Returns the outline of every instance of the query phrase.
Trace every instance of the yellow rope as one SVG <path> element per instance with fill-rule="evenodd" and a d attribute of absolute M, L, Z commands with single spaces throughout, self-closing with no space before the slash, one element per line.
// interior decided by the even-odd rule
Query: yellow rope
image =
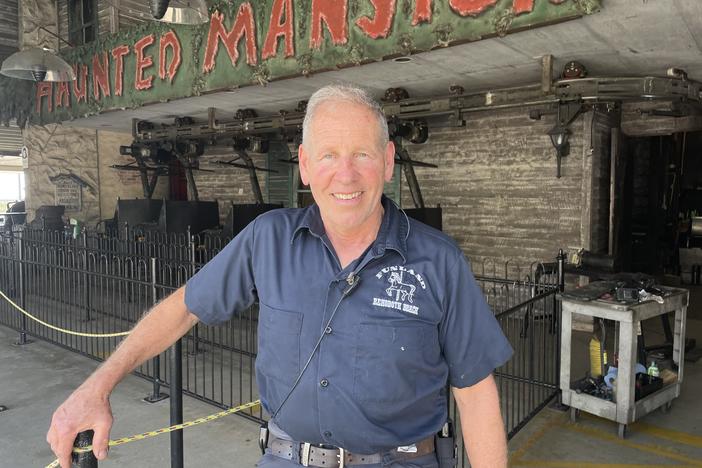
<path fill-rule="evenodd" d="M 90 333 L 78 332 L 61 328 L 43 321 L 27 312 L 9 298 L 4 292 L 0 291 L 0 295 L 14 307 L 23 314 L 33 320 L 49 328 L 66 334 L 85 337 L 98 338 L 120 337 L 130 334 L 130 331 L 123 332 L 99 334 L 100 333 Z"/>
<path fill-rule="evenodd" d="M 109 441 L 107 446 L 111 447 L 149 438 L 159 435 L 190 427 L 212 421 L 231 414 L 259 406 L 261 400 L 257 400 L 252 402 L 222 411 L 211 415 L 168 427 L 131 436 Z M 129 335 L 130 331 L 124 332 L 103 334 L 85 333 L 72 331 L 55 326 L 41 320 L 35 317 L 23 309 L 9 298 L 4 292 L 0 291 L 0 295 L 16 309 L 31 319 L 51 329 L 64 333 L 72 335 L 88 337 L 116 337 Z M 74 448 L 73 452 L 78 453 L 84 453 L 92 450 L 92 445 L 81 448 Z M 54 468 L 59 466 L 59 462 L 57 458 L 45 468 Z"/>
<path fill-rule="evenodd" d="M 252 402 L 232 408 L 201 418 L 152 431 L 147 432 L 131 436 L 109 441 L 107 446 L 111 447 L 125 444 L 131 442 L 145 439 L 193 426 L 198 425 L 215 420 L 228 415 L 248 409 L 254 408 L 260 405 L 260 399 Z M 83 453 L 91 451 L 94 447 L 90 446 L 72 449 L 74 453 Z M 58 458 L 45 468 L 54 468 L 59 466 Z"/>

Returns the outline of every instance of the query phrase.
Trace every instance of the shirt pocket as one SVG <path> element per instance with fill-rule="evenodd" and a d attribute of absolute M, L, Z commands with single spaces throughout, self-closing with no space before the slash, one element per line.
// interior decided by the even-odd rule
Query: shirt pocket
<path fill-rule="evenodd" d="M 303 317 L 301 313 L 274 308 L 260 302 L 259 307 L 259 313 L 257 369 L 269 378 L 291 384 L 296 379 L 300 369 L 300 339 Z"/>
<path fill-rule="evenodd" d="M 411 403 L 417 396 L 417 380 L 420 376 L 420 370 L 425 364 L 423 345 L 426 327 L 416 326 L 391 326 L 379 324 L 360 324 L 354 371 L 354 395 L 357 401 L 367 403 L 383 403 L 400 402 Z"/>

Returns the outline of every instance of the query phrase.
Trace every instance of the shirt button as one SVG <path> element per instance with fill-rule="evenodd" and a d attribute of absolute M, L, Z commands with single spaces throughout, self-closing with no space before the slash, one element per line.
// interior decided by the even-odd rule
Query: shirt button
<path fill-rule="evenodd" d="M 332 434 L 330 431 L 326 431 L 323 433 L 324 437 L 329 438 L 331 438 Z"/>
<path fill-rule="evenodd" d="M 329 384 L 329 383 L 327 379 L 323 379 L 320 381 L 320 385 L 323 387 L 327 387 Z"/>
<path fill-rule="evenodd" d="M 332 328 L 329 326 L 327 326 L 324 331 L 327 335 L 332 333 Z"/>

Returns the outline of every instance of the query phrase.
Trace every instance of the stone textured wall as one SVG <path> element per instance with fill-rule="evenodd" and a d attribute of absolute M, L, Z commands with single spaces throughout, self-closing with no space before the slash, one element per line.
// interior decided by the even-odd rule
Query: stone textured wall
<path fill-rule="evenodd" d="M 589 118 L 581 117 L 572 124 L 570 155 L 562 160 L 562 178 L 556 178 L 556 162 L 555 151 L 546 132 L 553 126 L 553 117 L 546 116 L 540 122 L 528 119 L 527 108 L 471 114 L 464 127 L 431 128 L 430 139 L 424 144 L 406 146 L 413 159 L 438 164 L 438 169 L 415 167 L 426 206 L 442 205 L 444 231 L 455 239 L 479 271 L 478 265 L 507 262 L 527 266 L 535 261 L 554 261 L 559 248 L 576 247 L 589 247 L 589 212 L 587 196 L 590 192 L 590 174 L 591 156 L 585 147 L 583 135 L 589 132 Z M 410 194 L 403 177 L 403 207 L 413 207 Z"/>
<path fill-rule="evenodd" d="M 82 210 L 78 212 L 67 211 L 65 216 L 77 218 L 87 223 L 96 223 L 100 218 L 99 203 L 99 182 L 96 156 L 97 152 L 96 131 L 91 129 L 66 129 L 60 125 L 53 124 L 45 126 L 31 126 L 23 132 L 25 143 L 29 150 L 28 167 L 25 172 L 26 180 L 26 198 L 30 221 L 34 216 L 34 212 L 40 205 L 55 205 L 55 184 L 49 178 L 64 175 L 70 175 L 78 177 L 87 184 L 82 190 Z"/>
<path fill-rule="evenodd" d="M 19 0 L 20 10 L 20 43 L 26 46 L 47 47 L 58 51 L 58 39 L 45 31 L 39 30 L 40 25 L 55 34 L 59 34 L 57 25 L 58 21 L 56 8 L 54 0 Z"/>

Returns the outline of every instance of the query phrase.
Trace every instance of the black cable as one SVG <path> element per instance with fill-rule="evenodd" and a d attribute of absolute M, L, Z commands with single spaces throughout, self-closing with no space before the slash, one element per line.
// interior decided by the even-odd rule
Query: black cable
<path fill-rule="evenodd" d="M 353 272 L 351 272 L 346 280 L 348 284 L 332 313 L 303 368 L 300 372 L 291 388 L 277 409 L 272 415 L 271 419 L 275 419 L 278 414 L 293 392 L 298 385 L 304 373 L 310 364 L 313 357 L 320 346 L 323 339 L 327 334 L 326 330 L 330 327 L 332 321 L 341 303 L 356 287 L 360 282 L 360 277 Z"/>

